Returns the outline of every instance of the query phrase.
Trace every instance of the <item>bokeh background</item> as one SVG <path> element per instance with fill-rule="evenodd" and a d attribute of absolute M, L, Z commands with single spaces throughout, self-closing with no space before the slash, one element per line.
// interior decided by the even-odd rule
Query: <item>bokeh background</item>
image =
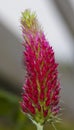
<path fill-rule="evenodd" d="M 21 16 L 21 12 L 28 8 L 29 9 L 36 12 L 38 18 L 41 25 L 42 26 L 47 38 L 52 46 L 55 52 L 56 61 L 59 63 L 59 76 L 61 83 L 61 94 L 60 92 L 61 99 L 60 104 L 63 109 L 61 118 L 63 119 L 61 123 L 60 124 L 56 124 L 57 129 L 60 130 L 74 130 L 74 0 L 36 0 L 38 1 L 32 0 L 4 0 L 0 0 L 0 130 L 36 130 L 36 128 L 28 118 L 24 115 L 22 113 L 20 109 L 19 102 L 21 99 L 21 93 L 22 89 L 21 88 L 24 82 L 25 70 L 25 68 L 23 64 L 23 56 L 22 54 L 23 50 L 22 43 L 23 39 L 22 36 L 20 20 Z M 44 130 L 49 130 L 49 129 L 53 130 L 52 126 L 49 125 L 49 122 L 44 128 Z"/>

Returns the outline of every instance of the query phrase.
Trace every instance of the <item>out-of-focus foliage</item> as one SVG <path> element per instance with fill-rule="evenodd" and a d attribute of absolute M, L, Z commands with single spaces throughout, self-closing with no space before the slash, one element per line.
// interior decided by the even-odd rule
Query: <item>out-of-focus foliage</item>
<path fill-rule="evenodd" d="M 19 104 L 20 97 L 19 97 L 15 95 L 10 93 L 11 92 L 5 92 L 7 91 L 0 90 L 0 130 L 36 130 L 35 124 L 34 126 L 31 121 L 21 112 Z M 73 128 L 74 126 L 71 125 L 71 126 L 68 124 L 64 122 L 65 123 L 63 123 L 56 125 L 57 129 L 60 130 L 73 130 L 74 128 Z M 49 130 L 49 129 L 53 130 L 55 128 L 51 128 L 53 127 L 49 125 L 49 123 L 45 125 L 44 130 Z"/>

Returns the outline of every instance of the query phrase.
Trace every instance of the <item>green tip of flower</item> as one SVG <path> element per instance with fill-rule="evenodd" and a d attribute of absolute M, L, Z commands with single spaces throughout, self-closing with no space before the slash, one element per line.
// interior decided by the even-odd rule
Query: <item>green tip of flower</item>
<path fill-rule="evenodd" d="M 33 13 L 29 10 L 27 10 L 23 12 L 22 15 L 21 22 L 25 23 L 27 26 L 28 27 L 30 28 L 33 24 L 36 18 L 36 15 L 34 11 Z"/>

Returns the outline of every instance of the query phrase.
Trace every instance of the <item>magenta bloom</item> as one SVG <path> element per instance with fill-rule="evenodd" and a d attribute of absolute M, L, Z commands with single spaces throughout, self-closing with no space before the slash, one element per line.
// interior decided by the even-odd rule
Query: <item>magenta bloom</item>
<path fill-rule="evenodd" d="M 51 119 L 50 122 L 58 113 L 60 108 L 59 107 L 59 94 L 60 88 L 58 78 L 58 73 L 57 68 L 58 64 L 55 61 L 54 53 L 52 48 L 46 39 L 44 33 L 38 29 L 36 28 L 32 30 L 33 24 L 28 27 L 26 20 L 24 19 L 22 22 L 23 35 L 25 39 L 24 43 L 22 44 L 25 46 L 24 55 L 24 63 L 26 66 L 26 78 L 25 82 L 23 86 L 23 90 L 21 106 L 23 111 L 24 112 L 31 117 L 34 121 L 38 123 L 43 124 L 49 119 Z M 31 20 L 33 23 L 34 18 Z"/>

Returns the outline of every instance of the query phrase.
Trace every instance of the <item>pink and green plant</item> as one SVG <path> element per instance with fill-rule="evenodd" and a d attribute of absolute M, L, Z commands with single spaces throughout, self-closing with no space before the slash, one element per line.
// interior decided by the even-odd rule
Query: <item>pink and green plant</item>
<path fill-rule="evenodd" d="M 36 124 L 37 128 L 37 130 L 43 130 L 44 123 L 45 124 L 48 120 L 54 127 L 54 123 L 58 121 L 57 115 L 58 115 L 60 108 L 59 103 L 59 99 L 60 85 L 58 77 L 58 68 L 57 70 L 58 65 L 55 60 L 54 52 L 52 48 L 49 43 L 45 37 L 45 35 L 42 30 L 40 26 L 36 17 L 35 13 L 33 13 L 29 10 L 27 10 L 22 13 L 22 16 L 21 21 L 23 36 L 24 40 L 23 45 L 25 47 L 24 52 L 24 64 L 26 67 L 26 71 L 25 82 L 23 86 L 23 90 L 21 106 L 23 112 L 28 115 L 31 120 Z"/>

